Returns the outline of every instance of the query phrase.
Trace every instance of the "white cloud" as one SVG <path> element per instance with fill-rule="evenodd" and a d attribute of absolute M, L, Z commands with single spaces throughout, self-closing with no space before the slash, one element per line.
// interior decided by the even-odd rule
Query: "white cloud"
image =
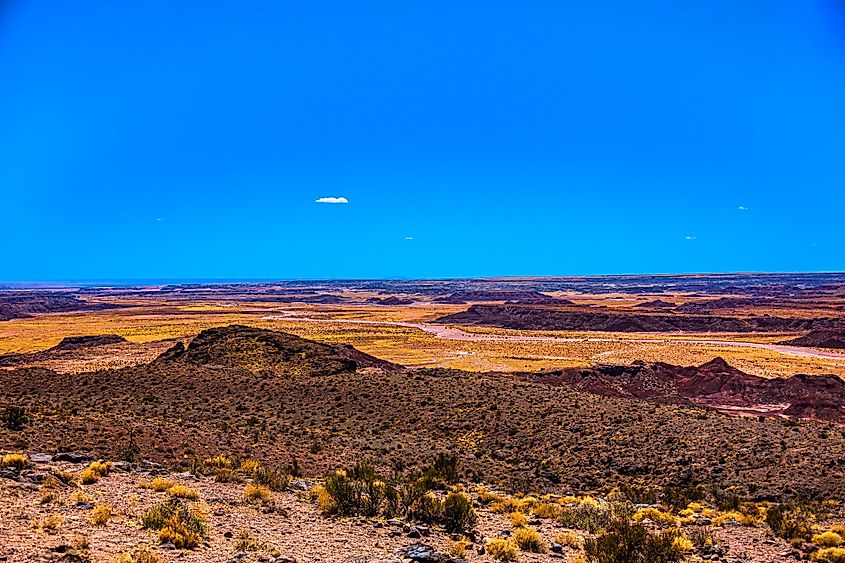
<path fill-rule="evenodd" d="M 413 240 L 413 237 L 409 236 L 407 236 L 403 239 L 406 240 Z"/>
<path fill-rule="evenodd" d="M 688 235 L 684 237 L 686 241 L 687 240 L 695 240 L 696 238 L 696 237 L 692 235 Z"/>
<path fill-rule="evenodd" d="M 350 203 L 346 197 L 321 197 L 316 200 L 316 203 L 339 204 L 345 204 Z"/>
<path fill-rule="evenodd" d="M 749 208 L 745 206 L 741 205 L 739 205 L 738 208 L 739 211 L 747 211 Z"/>

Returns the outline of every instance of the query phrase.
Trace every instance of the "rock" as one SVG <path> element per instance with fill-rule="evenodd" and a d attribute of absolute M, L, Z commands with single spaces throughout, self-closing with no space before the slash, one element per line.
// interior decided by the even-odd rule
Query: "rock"
<path fill-rule="evenodd" d="M 551 551 L 555 553 L 562 553 L 563 549 L 563 545 L 556 543 L 552 543 L 551 546 Z"/>
<path fill-rule="evenodd" d="M 429 536 L 431 532 L 430 527 L 428 526 L 420 525 L 415 526 L 415 527 L 419 532 L 422 536 Z"/>
<path fill-rule="evenodd" d="M 176 547 L 173 543 L 166 542 L 168 543 L 163 543 L 159 546 L 163 549 L 173 550 L 177 548 Z"/>
<path fill-rule="evenodd" d="M 82 510 L 91 510 L 94 508 L 95 504 L 91 502 L 80 501 L 76 503 L 75 507 Z"/>
<path fill-rule="evenodd" d="M 85 463 L 93 459 L 90 455 L 79 452 L 61 452 L 52 457 L 51 461 L 56 462 L 65 462 L 77 464 Z"/>
<path fill-rule="evenodd" d="M 0 470 L 0 479 L 5 479 L 18 480 L 18 474 L 12 470 L 4 469 L 5 470 Z"/>
<path fill-rule="evenodd" d="M 408 538 L 414 539 L 418 539 L 422 537 L 422 536 L 421 532 L 416 528 L 418 527 L 412 527 L 406 534 Z"/>
<path fill-rule="evenodd" d="M 53 456 L 49 454 L 41 453 L 34 453 L 29 455 L 29 460 L 33 463 L 41 464 L 46 463 L 53 461 Z"/>
<path fill-rule="evenodd" d="M 390 519 L 386 521 L 386 525 L 393 527 L 398 527 L 403 528 L 404 524 L 401 520 L 395 519 Z"/>
<path fill-rule="evenodd" d="M 234 534 L 230 531 L 228 531 L 223 534 L 225 538 L 229 539 L 233 537 Z"/>
<path fill-rule="evenodd" d="M 132 466 L 129 462 L 123 461 L 116 461 L 111 463 L 111 470 L 122 472 L 132 472 Z"/>
<path fill-rule="evenodd" d="M 418 563 L 438 563 L 442 556 L 432 547 L 426 544 L 419 543 L 415 543 L 400 549 L 400 552 L 406 557 Z"/>
<path fill-rule="evenodd" d="M 314 484 L 313 481 L 305 479 L 297 479 L 299 480 L 292 481 L 289 486 L 292 490 L 306 492 L 314 488 Z"/>
<path fill-rule="evenodd" d="M 32 471 L 25 471 L 21 473 L 21 477 L 26 480 L 32 483 L 37 484 L 42 484 L 46 479 L 47 475 L 43 473 L 39 473 Z"/>

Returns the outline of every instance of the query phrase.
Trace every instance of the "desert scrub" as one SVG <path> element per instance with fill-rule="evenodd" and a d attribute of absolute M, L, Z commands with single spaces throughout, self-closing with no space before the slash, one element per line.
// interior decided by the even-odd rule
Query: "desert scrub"
<path fill-rule="evenodd" d="M 582 546 L 581 542 L 578 536 L 574 532 L 568 531 L 570 532 L 565 532 L 559 533 L 553 538 L 555 543 L 574 550 L 579 550 Z"/>
<path fill-rule="evenodd" d="M 40 531 L 45 531 L 49 533 L 54 533 L 59 530 L 64 522 L 64 517 L 58 514 L 53 514 L 40 521 L 32 521 L 32 527 Z"/>
<path fill-rule="evenodd" d="M 93 509 L 91 513 L 91 523 L 96 526 L 104 526 L 112 516 L 112 506 L 108 504 L 98 504 Z"/>
<path fill-rule="evenodd" d="M 9 405 L 4 408 L 2 415 L 2 419 L 4 427 L 12 431 L 19 431 L 23 430 L 24 426 L 29 423 L 29 418 L 24 407 Z"/>
<path fill-rule="evenodd" d="M 150 482 L 143 481 L 139 483 L 139 487 L 144 489 L 148 489 L 152 490 L 156 492 L 165 492 L 176 484 L 174 481 L 164 478 L 160 477 L 156 477 Z"/>
<path fill-rule="evenodd" d="M 449 553 L 452 557 L 459 558 L 463 558 L 467 553 L 471 545 L 472 545 L 468 538 L 462 536 L 460 539 L 453 541 L 449 548 Z"/>
<path fill-rule="evenodd" d="M 26 455 L 19 453 L 11 453 L 9 454 L 5 454 L 0 460 L 0 468 L 8 468 L 15 469 L 19 471 L 28 467 L 28 461 Z"/>
<path fill-rule="evenodd" d="M 838 547 L 843 543 L 843 539 L 841 535 L 832 531 L 826 531 L 812 536 L 812 543 L 820 547 Z"/>
<path fill-rule="evenodd" d="M 93 461 L 80 475 L 80 482 L 83 484 L 94 484 L 102 477 L 107 476 L 112 465 L 108 462 L 100 461 Z"/>
<path fill-rule="evenodd" d="M 634 522 L 640 523 L 648 520 L 662 527 L 678 527 L 678 519 L 670 513 L 662 511 L 656 508 L 647 507 L 637 510 L 633 517 Z"/>
<path fill-rule="evenodd" d="M 171 543 L 181 549 L 193 549 L 201 544 L 203 539 L 207 537 L 208 531 L 207 525 L 203 517 L 197 513 L 188 509 L 177 499 L 173 498 L 152 507 L 142 518 L 142 524 L 144 528 L 159 531 L 159 540 L 163 543 Z"/>
<path fill-rule="evenodd" d="M 813 514 L 799 506 L 783 504 L 777 506 L 768 508 L 765 517 L 766 524 L 770 527 L 774 534 L 787 540 L 800 540 L 805 541 L 811 538 L 815 518 Z"/>
<path fill-rule="evenodd" d="M 586 539 L 584 547 L 587 561 L 591 563 L 675 563 L 683 560 L 685 556 L 684 551 L 676 542 L 679 533 L 675 530 L 670 530 L 655 534 L 650 532 L 643 526 L 624 519 L 616 519 L 611 524 L 608 529 L 591 538 Z"/>
<path fill-rule="evenodd" d="M 241 462 L 240 467 L 240 471 L 247 474 L 254 474 L 261 464 L 257 460 L 251 459 L 246 459 Z"/>
<path fill-rule="evenodd" d="M 251 501 L 263 502 L 269 500 L 271 495 L 268 487 L 256 484 L 248 484 L 244 490 L 244 496 L 246 500 Z"/>
<path fill-rule="evenodd" d="M 562 505 L 557 520 L 562 526 L 594 533 L 606 528 L 616 519 L 626 519 L 632 517 L 635 512 L 633 506 L 628 502 L 599 502 L 590 497 L 576 498 L 569 497 L 560 501 Z"/>
<path fill-rule="evenodd" d="M 475 526 L 477 522 L 477 516 L 468 497 L 462 493 L 453 492 L 448 495 L 443 503 L 442 516 L 442 522 L 447 532 L 452 533 L 471 531 Z"/>
<path fill-rule="evenodd" d="M 525 513 L 519 512 L 512 512 L 508 514 L 508 518 L 511 524 L 515 528 L 521 528 L 527 526 L 528 519 Z"/>
<path fill-rule="evenodd" d="M 176 484 L 167 489 L 167 493 L 172 497 L 186 499 L 191 500 L 195 500 L 199 498 L 199 495 L 197 489 L 189 487 L 180 484 Z"/>
<path fill-rule="evenodd" d="M 821 561 L 819 560 L 827 561 L 831 563 L 845 563 L 845 548 L 835 547 L 825 547 L 827 548 L 822 548 L 814 552 L 809 558 L 813 561 Z"/>
<path fill-rule="evenodd" d="M 503 538 L 494 538 L 487 542 L 485 547 L 488 554 L 496 561 L 516 561 L 519 549 L 517 545 L 511 540 Z"/>
<path fill-rule="evenodd" d="M 525 527 L 515 529 L 512 538 L 514 542 L 515 542 L 521 551 L 533 553 L 547 553 L 546 545 L 535 528 Z"/>
<path fill-rule="evenodd" d="M 155 553 L 145 548 L 140 548 L 142 549 L 133 552 L 125 553 L 117 560 L 117 563 L 164 563 L 164 561 Z"/>
<path fill-rule="evenodd" d="M 286 490 L 289 485 L 291 480 L 291 476 L 288 472 L 271 467 L 260 465 L 253 472 L 253 480 L 260 485 L 265 485 L 272 490 L 277 492 Z"/>
<path fill-rule="evenodd" d="M 560 507 L 558 504 L 550 502 L 540 502 L 531 507 L 531 511 L 535 517 L 541 518 L 554 519 L 558 517 L 560 512 Z"/>

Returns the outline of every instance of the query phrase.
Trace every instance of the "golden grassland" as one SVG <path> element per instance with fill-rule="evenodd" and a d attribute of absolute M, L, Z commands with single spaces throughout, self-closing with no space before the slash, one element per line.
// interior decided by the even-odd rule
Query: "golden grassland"
<path fill-rule="evenodd" d="M 207 328 L 237 323 L 289 332 L 307 338 L 334 343 L 348 343 L 365 352 L 390 361 L 414 367 L 442 367 L 476 371 L 537 371 L 541 369 L 586 366 L 602 363 L 629 363 L 636 360 L 667 362 L 680 365 L 698 365 L 719 356 L 745 372 L 777 378 L 798 373 L 845 375 L 845 359 L 791 356 L 767 349 L 732 346 L 729 342 L 775 343 L 788 337 L 783 334 L 684 335 L 653 333 L 613 333 L 546 331 L 523 331 L 482 327 L 461 327 L 470 337 L 463 339 L 443 338 L 415 327 L 389 323 L 427 323 L 443 315 L 463 310 L 465 305 L 422 304 L 411 306 L 323 305 L 284 304 L 260 302 L 228 302 L 224 300 L 163 302 L 154 298 L 122 300 L 128 308 L 76 313 L 43 315 L 0 323 L 0 354 L 32 352 L 51 348 L 66 336 L 116 334 L 146 346 L 131 353 L 126 363 L 149 361 L 166 348 L 160 341 L 188 338 Z M 101 368 L 96 357 L 65 366 L 65 371 Z M 585 302 L 615 300 L 631 305 L 643 299 L 621 296 L 580 299 Z M 717 341 L 722 343 L 700 343 L 695 339 Z"/>

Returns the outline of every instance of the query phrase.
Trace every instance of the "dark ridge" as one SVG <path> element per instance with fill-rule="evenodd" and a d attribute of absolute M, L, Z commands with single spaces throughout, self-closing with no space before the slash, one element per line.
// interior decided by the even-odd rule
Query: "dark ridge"
<path fill-rule="evenodd" d="M 126 339 L 118 335 L 110 334 L 106 335 L 76 336 L 64 338 L 58 345 L 50 349 L 54 351 L 67 350 L 75 350 L 92 347 L 128 342 Z"/>
<path fill-rule="evenodd" d="M 472 306 L 466 311 L 448 315 L 437 319 L 436 323 L 489 326 L 512 329 L 537 330 L 561 330 L 615 332 L 784 332 L 843 327 L 843 319 L 825 318 L 797 318 L 762 316 L 732 317 L 708 315 L 686 315 L 663 313 L 645 313 L 625 311 L 597 311 L 565 309 L 541 306 L 485 304 Z"/>
<path fill-rule="evenodd" d="M 470 302 L 494 302 L 503 301 L 511 303 L 534 303 L 539 304 L 543 303 L 564 305 L 569 304 L 573 304 L 571 301 L 550 296 L 535 290 L 465 290 L 454 292 L 448 295 L 433 299 L 433 302 L 448 304 L 464 304 Z"/>
<path fill-rule="evenodd" d="M 845 330 L 814 330 L 804 336 L 781 342 L 779 344 L 795 346 L 840 349 L 845 349 Z"/>
<path fill-rule="evenodd" d="M 658 299 L 638 304 L 634 306 L 634 308 L 655 309 L 673 309 L 678 306 L 672 302 L 668 302 L 663 300 Z"/>

